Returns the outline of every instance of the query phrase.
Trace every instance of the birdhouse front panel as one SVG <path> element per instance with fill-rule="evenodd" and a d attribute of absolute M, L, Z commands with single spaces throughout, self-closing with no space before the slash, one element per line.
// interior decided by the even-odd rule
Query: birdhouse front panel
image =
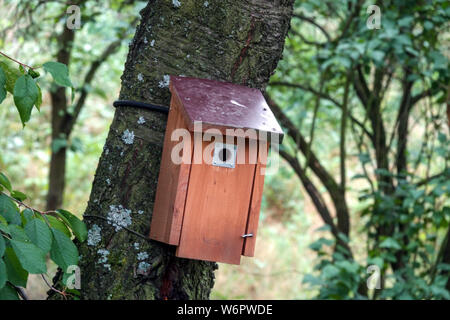
<path fill-rule="evenodd" d="M 281 135 L 282 131 L 259 90 L 233 84 L 195 78 L 171 77 L 170 88 L 172 97 L 164 143 L 161 166 L 150 231 L 150 238 L 176 246 L 176 256 L 186 258 L 239 264 L 241 255 L 254 256 L 255 245 L 264 180 L 264 171 L 268 149 L 268 141 L 263 135 L 243 133 L 242 129 Z M 182 163 L 173 161 L 174 152 L 178 152 L 181 145 Z M 182 130 L 191 134 L 180 140 L 172 136 Z"/>
<path fill-rule="evenodd" d="M 256 164 L 237 164 L 233 169 L 205 162 L 201 164 L 192 164 L 184 217 L 180 243 L 177 250 L 177 255 L 183 257 L 202 260 L 219 261 L 229 263 L 239 264 L 243 248 L 246 231 L 250 201 L 252 195 Z M 246 148 L 237 148 L 237 156 L 248 156 L 249 151 L 247 146 Z M 210 142 L 203 141 L 202 151 L 206 149 Z"/>

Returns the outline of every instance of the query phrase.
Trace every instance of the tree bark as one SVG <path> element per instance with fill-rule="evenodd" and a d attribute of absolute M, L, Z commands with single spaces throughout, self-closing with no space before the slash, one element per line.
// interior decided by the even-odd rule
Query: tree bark
<path fill-rule="evenodd" d="M 101 241 L 95 245 L 91 242 L 80 246 L 81 261 L 82 293 L 84 299 L 208 299 L 214 283 L 214 271 L 217 267 L 216 263 L 177 258 L 173 255 L 176 248 L 148 239 L 149 230 L 158 176 L 167 116 L 150 110 L 127 107 L 119 107 L 116 111 L 96 173 L 90 198 L 85 214 L 85 220 L 91 233 L 94 223 L 101 229 Z M 167 75 L 181 75 L 227 81 L 263 89 L 281 57 L 293 7 L 293 0 L 248 0 L 244 1 L 216 0 L 203 1 L 181 0 L 178 7 L 171 1 L 152 0 L 141 12 L 142 18 L 130 47 L 122 80 L 120 99 L 140 101 L 169 106 L 170 93 L 166 83 Z M 130 210 L 131 224 L 119 231 L 107 222 L 108 213 L 113 209 Z M 127 129 L 135 135 L 132 144 L 126 144 L 122 138 Z"/>

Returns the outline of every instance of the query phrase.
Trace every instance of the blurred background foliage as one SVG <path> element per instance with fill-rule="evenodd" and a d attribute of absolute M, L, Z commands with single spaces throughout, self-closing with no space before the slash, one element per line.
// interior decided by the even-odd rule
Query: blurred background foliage
<path fill-rule="evenodd" d="M 266 177 L 261 219 L 255 258 L 244 258 L 241 266 L 220 265 L 212 295 L 212 299 L 350 299 L 354 298 L 421 299 L 450 299 L 448 277 L 450 259 L 448 234 L 450 217 L 449 141 L 448 128 L 449 74 L 448 70 L 450 5 L 447 1 L 385 1 L 377 3 L 381 9 L 381 29 L 369 29 L 367 25 L 369 1 L 346 0 L 330 1 L 306 0 L 297 2 L 283 57 L 268 87 L 267 96 L 287 135 L 281 150 L 282 159 L 277 173 Z M 63 148 L 67 154 L 63 207 L 81 216 L 86 206 L 96 168 L 114 111 L 112 103 L 118 96 L 128 46 L 135 29 L 134 22 L 145 3 L 141 1 L 110 1 L 77 1 L 82 8 L 82 27 L 71 44 L 70 74 L 75 87 L 75 97 L 60 112 L 69 114 L 84 91 L 86 100 L 70 135 L 54 138 L 52 124 L 55 89 L 42 79 L 43 101 L 40 113 L 33 115 L 25 130 L 21 130 L 21 123 L 11 97 L 0 107 L 0 169 L 8 174 L 15 187 L 28 195 L 34 208 L 48 207 L 49 171 L 52 150 Z M 0 2 L 0 50 L 32 66 L 57 58 L 67 17 L 65 1 L 5 1 Z M 367 290 L 366 282 L 370 274 L 366 270 L 370 264 L 380 268 L 382 290 Z M 113 41 L 121 42 L 113 52 L 102 60 L 92 80 L 86 83 L 86 74 Z M 45 298 L 46 284 L 31 280 L 27 293 L 33 298 Z M 328 180 L 319 174 L 322 167 L 328 175 Z"/>

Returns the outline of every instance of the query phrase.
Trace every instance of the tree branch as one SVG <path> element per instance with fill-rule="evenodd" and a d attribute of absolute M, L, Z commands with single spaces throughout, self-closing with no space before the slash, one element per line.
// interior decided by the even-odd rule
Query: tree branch
<path fill-rule="evenodd" d="M 338 226 L 341 232 L 348 235 L 350 226 L 348 210 L 345 197 L 342 191 L 332 175 L 325 169 L 313 151 L 309 147 L 304 137 L 291 120 L 284 114 L 279 106 L 265 93 L 265 97 L 271 109 L 278 120 L 280 121 L 281 125 L 287 129 L 287 134 L 293 139 L 297 146 L 297 147 L 305 156 L 308 155 L 308 160 L 306 164 L 311 169 L 328 191 L 335 206 L 338 220 Z"/>
<path fill-rule="evenodd" d="M 98 59 L 91 64 L 90 68 L 86 74 L 83 84 L 81 88 L 81 93 L 75 105 L 74 109 L 72 113 L 66 113 L 64 118 L 61 124 L 61 131 L 65 133 L 68 138 L 84 105 L 87 98 L 88 94 L 87 86 L 92 82 L 97 71 L 103 62 L 106 61 L 109 56 L 115 53 L 122 43 L 123 39 L 118 39 L 110 44 L 103 52 Z"/>
<path fill-rule="evenodd" d="M 108 46 L 96 60 L 91 64 L 90 68 L 86 74 L 84 80 L 83 84 L 81 87 L 81 93 L 75 105 L 73 112 L 71 113 L 66 112 L 63 120 L 61 124 L 61 131 L 65 133 L 67 137 L 69 136 L 72 131 L 78 117 L 84 105 L 87 98 L 89 92 L 86 88 L 93 80 L 96 73 L 101 65 L 105 61 L 120 48 L 120 46 L 127 35 L 127 31 L 123 31 L 125 32 L 120 33 L 117 40 L 111 42 Z M 132 27 L 136 25 L 139 19 L 135 18 L 131 23 Z"/>
<path fill-rule="evenodd" d="M 324 99 L 330 101 L 334 104 L 339 108 L 342 109 L 342 104 L 338 101 L 324 92 L 320 92 L 309 86 L 308 86 L 301 84 L 295 84 L 287 82 L 276 81 L 268 84 L 270 86 L 283 86 L 295 88 L 310 92 L 311 93 Z M 372 140 L 373 136 L 364 125 L 364 124 L 350 114 L 349 115 L 350 120 L 360 127 L 368 137 Z"/>
<path fill-rule="evenodd" d="M 331 38 L 328 32 L 321 26 L 312 18 L 311 17 L 307 17 L 301 14 L 294 14 L 293 17 L 296 18 L 306 21 L 315 26 L 323 33 L 329 42 L 331 41 Z"/>

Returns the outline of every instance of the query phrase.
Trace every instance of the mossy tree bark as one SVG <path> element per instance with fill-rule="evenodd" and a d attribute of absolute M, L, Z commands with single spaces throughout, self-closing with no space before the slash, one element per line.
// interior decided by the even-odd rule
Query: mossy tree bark
<path fill-rule="evenodd" d="M 80 245 L 81 262 L 82 292 L 84 299 L 208 299 L 214 283 L 214 271 L 218 266 L 214 263 L 177 258 L 173 255 L 176 248 L 147 239 L 149 229 L 158 176 L 167 116 L 158 112 L 130 107 L 119 107 L 116 111 L 96 173 L 85 219 L 89 230 L 95 223 L 101 230 L 101 240 Z M 281 56 L 293 9 L 293 0 L 213 0 L 205 1 L 181 0 L 178 7 L 176 1 L 150 1 L 141 14 L 142 18 L 130 47 L 122 80 L 120 99 L 140 101 L 169 106 L 170 93 L 166 83 L 167 75 L 180 75 L 229 81 L 258 88 L 263 90 Z M 131 225 L 118 231 L 106 220 L 113 208 L 131 216 Z M 126 131 L 134 133 L 132 141 L 123 138 Z"/>

